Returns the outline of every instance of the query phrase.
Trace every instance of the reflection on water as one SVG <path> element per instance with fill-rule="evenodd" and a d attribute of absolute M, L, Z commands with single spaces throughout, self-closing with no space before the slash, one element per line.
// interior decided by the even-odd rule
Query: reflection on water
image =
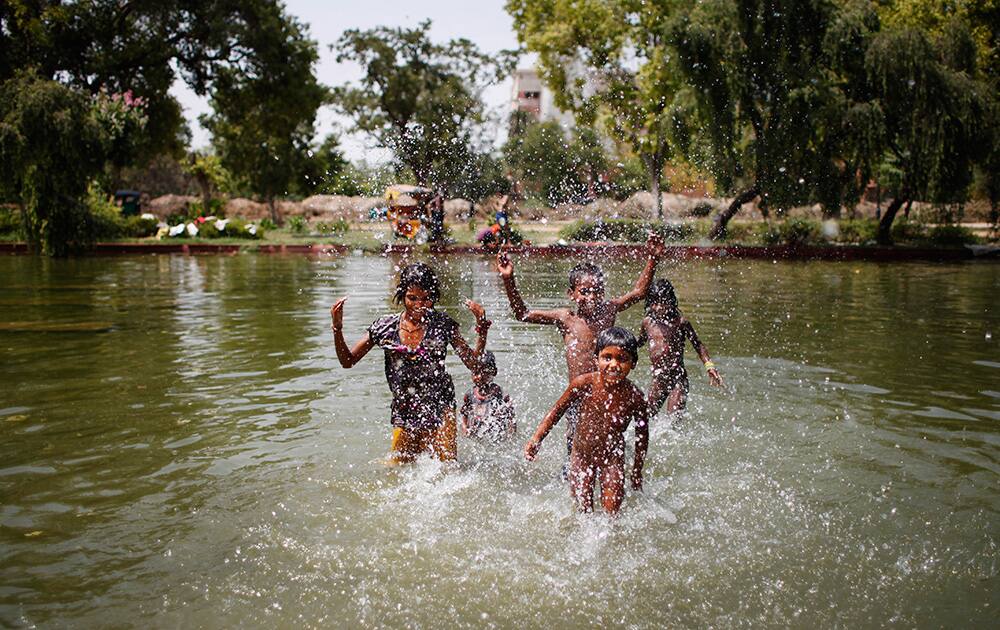
<path fill-rule="evenodd" d="M 395 470 L 380 465 L 389 445 L 388 398 L 380 356 L 369 356 L 350 372 L 338 367 L 331 345 L 327 310 L 336 296 L 349 294 L 344 325 L 352 342 L 374 318 L 389 311 L 394 260 L 381 258 L 167 257 L 57 261 L 19 257 L 0 259 L 0 379 L 0 449 L 0 621 L 5 625 L 169 626 L 278 625 L 496 626 L 589 625 L 986 625 L 1000 605 L 1000 368 L 998 347 L 1000 266 L 716 261 L 664 265 L 685 310 L 717 360 L 730 387 L 712 391 L 689 351 L 693 388 L 688 417 L 654 424 L 645 493 L 628 497 L 619 521 L 576 515 L 558 473 L 562 455 L 555 439 L 530 466 L 520 458 L 520 444 L 564 386 L 565 366 L 556 330 L 512 321 L 487 260 L 451 257 L 432 261 L 446 282 L 440 306 L 472 333 L 463 298 L 481 299 L 495 322 L 489 346 L 497 353 L 501 383 L 516 401 L 522 439 L 495 449 L 460 439 L 460 464 L 449 470 L 430 460 Z M 564 306 L 568 260 L 520 261 L 519 282 L 531 307 Z M 610 294 L 632 285 L 639 263 L 607 268 Z M 459 392 L 470 386 L 464 367 L 448 358 Z M 643 387 L 649 382 L 645 356 L 632 376 Z M 642 313 L 636 307 L 619 321 L 635 329 Z"/>

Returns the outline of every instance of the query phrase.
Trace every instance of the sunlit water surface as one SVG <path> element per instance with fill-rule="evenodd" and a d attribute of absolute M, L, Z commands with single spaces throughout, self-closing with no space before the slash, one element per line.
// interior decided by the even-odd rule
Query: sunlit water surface
<path fill-rule="evenodd" d="M 558 472 L 563 458 L 559 426 L 534 464 L 522 461 L 522 443 L 565 385 L 565 367 L 556 330 L 513 321 L 487 259 L 453 257 L 432 260 L 446 284 L 439 307 L 458 318 L 470 338 L 472 319 L 459 304 L 466 297 L 483 301 L 494 321 L 489 346 L 497 353 L 501 383 L 515 400 L 521 432 L 512 444 L 492 449 L 460 439 L 457 471 L 426 460 L 399 470 L 381 465 L 389 445 L 388 392 L 377 351 L 350 371 L 340 368 L 332 349 L 328 309 L 337 296 L 348 295 L 344 330 L 352 343 L 378 315 L 389 312 L 394 260 L 376 257 L 288 258 L 247 256 L 100 258 L 66 261 L 0 258 L 0 498 L 0 624 L 7 626 L 154 627 L 508 626 L 916 626 L 993 625 L 1000 602 L 1000 265 L 720 262 L 665 263 L 660 270 L 677 285 L 682 307 L 712 352 L 729 387 L 714 391 L 688 350 L 693 389 L 686 419 L 658 418 L 653 427 L 645 493 L 628 495 L 620 519 L 576 515 Z M 570 260 L 519 261 L 521 288 L 533 307 L 563 306 Z M 610 294 L 623 292 L 633 283 L 641 264 L 605 262 Z M 448 359 L 460 395 L 469 385 L 468 374 L 454 356 Z M 645 388 L 650 366 L 643 355 L 633 379 Z M 636 329 L 642 309 L 636 306 L 618 321 Z"/>

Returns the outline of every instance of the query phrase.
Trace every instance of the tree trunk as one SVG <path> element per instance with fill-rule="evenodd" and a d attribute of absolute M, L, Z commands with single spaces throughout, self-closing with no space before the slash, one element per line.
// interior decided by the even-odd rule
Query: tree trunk
<path fill-rule="evenodd" d="M 281 218 L 278 213 L 276 205 L 276 201 L 274 197 L 269 197 L 267 201 L 271 220 L 273 221 L 275 225 L 281 225 L 282 223 Z"/>
<path fill-rule="evenodd" d="M 719 240 L 725 236 L 727 224 L 745 203 L 752 201 L 759 193 L 758 187 L 755 185 L 738 194 L 726 210 L 721 213 L 717 216 L 712 229 L 709 234 L 709 239 L 714 240 Z"/>
<path fill-rule="evenodd" d="M 886 209 L 879 222 L 876 240 L 879 245 L 892 245 L 891 228 L 894 218 L 903 205 L 907 200 L 903 197 L 896 197 Z"/>

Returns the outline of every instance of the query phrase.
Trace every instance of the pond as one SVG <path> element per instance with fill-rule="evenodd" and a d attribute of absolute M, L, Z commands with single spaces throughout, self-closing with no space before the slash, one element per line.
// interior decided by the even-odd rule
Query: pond
<path fill-rule="evenodd" d="M 0 438 L 0 624 L 7 626 L 195 627 L 470 626 L 926 626 L 991 626 L 1000 602 L 1000 265 L 694 261 L 661 265 L 728 383 L 724 390 L 711 389 L 690 347 L 686 355 L 693 387 L 687 417 L 654 420 L 644 493 L 627 495 L 620 519 L 576 514 L 560 476 L 562 427 L 557 427 L 534 464 L 523 461 L 522 444 L 564 387 L 566 370 L 556 330 L 514 321 L 487 258 L 429 258 L 446 283 L 439 307 L 457 318 L 470 338 L 473 318 L 459 305 L 464 298 L 482 300 L 494 322 L 490 337 L 503 385 L 515 400 L 520 428 L 515 442 L 493 449 L 460 438 L 457 470 L 426 460 L 394 470 L 380 464 L 389 448 L 388 395 L 380 353 L 373 352 L 351 371 L 340 368 L 332 347 L 328 310 L 338 296 L 349 295 L 344 326 L 351 344 L 379 314 L 389 312 L 394 259 L 358 255 L 317 259 L 242 255 L 231 257 L 164 256 L 62 260 L 0 258 Z M 520 287 L 532 307 L 563 306 L 569 260 L 518 261 Z M 612 295 L 632 285 L 641 263 L 604 261 Z M 456 357 L 448 357 L 460 396 L 471 380 Z M 633 379 L 645 389 L 650 367 L 643 352 Z M 618 320 L 635 330 L 642 313 L 638 305 Z"/>

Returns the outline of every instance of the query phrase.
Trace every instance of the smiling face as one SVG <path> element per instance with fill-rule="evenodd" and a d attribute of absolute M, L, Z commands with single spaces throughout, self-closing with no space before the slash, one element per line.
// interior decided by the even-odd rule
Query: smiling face
<path fill-rule="evenodd" d="M 597 357 L 598 371 L 605 382 L 609 385 L 615 385 L 625 380 L 633 367 L 634 363 L 631 356 L 627 350 L 619 346 L 609 345 L 600 350 Z"/>
<path fill-rule="evenodd" d="M 604 287 L 603 280 L 591 275 L 585 275 L 577 280 L 573 288 L 568 293 L 571 300 L 576 303 L 578 312 L 582 316 L 586 316 L 594 313 L 599 305 L 603 303 L 604 299 Z"/>
<path fill-rule="evenodd" d="M 403 304 L 407 318 L 412 321 L 421 321 L 425 313 L 433 308 L 434 303 L 427 291 L 415 285 L 411 285 L 406 289 L 403 299 Z"/>

